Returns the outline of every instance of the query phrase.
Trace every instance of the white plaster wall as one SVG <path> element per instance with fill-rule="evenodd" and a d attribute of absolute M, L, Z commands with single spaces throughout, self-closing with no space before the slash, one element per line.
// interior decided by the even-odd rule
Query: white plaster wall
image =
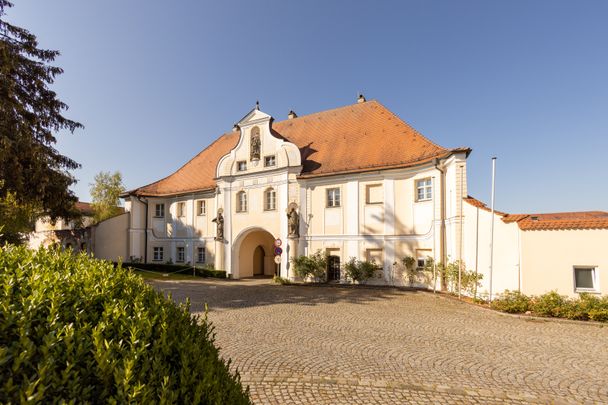
<path fill-rule="evenodd" d="M 105 220 L 94 226 L 93 234 L 94 240 L 93 244 L 94 248 L 93 254 L 97 258 L 115 261 L 126 261 L 129 259 L 128 244 L 128 228 L 130 220 L 130 213 L 127 213 Z"/>
<path fill-rule="evenodd" d="M 464 219 L 464 235 L 463 256 L 466 269 L 470 271 L 477 271 L 483 275 L 482 286 L 478 289 L 478 293 L 490 295 L 490 260 L 491 222 L 492 216 L 491 212 L 473 206 L 465 201 L 463 205 Z M 492 276 L 492 290 L 493 296 L 506 290 L 519 290 L 519 254 L 518 241 L 519 229 L 516 223 L 507 224 L 502 221 L 501 216 L 494 214 L 494 246 Z"/>
<path fill-rule="evenodd" d="M 596 267 L 599 285 L 599 292 L 604 295 L 608 294 L 608 230 L 588 230 L 560 230 L 522 231 L 522 261 L 523 265 L 522 292 L 529 295 L 538 295 L 554 290 L 563 295 L 576 296 L 574 281 L 574 266 L 589 266 Z"/>

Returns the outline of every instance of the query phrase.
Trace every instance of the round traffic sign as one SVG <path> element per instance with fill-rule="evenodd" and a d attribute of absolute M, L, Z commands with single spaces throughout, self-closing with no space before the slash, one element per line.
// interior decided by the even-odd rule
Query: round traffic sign
<path fill-rule="evenodd" d="M 278 247 L 275 247 L 274 251 L 275 255 L 279 256 L 281 255 L 283 251 L 282 248 Z"/>
<path fill-rule="evenodd" d="M 280 247 L 282 244 L 282 240 L 280 239 L 276 239 L 274 243 L 275 248 L 276 247 Z"/>
<path fill-rule="evenodd" d="M 276 264 L 280 264 L 281 262 L 281 256 L 277 256 L 279 255 L 275 256 L 274 261 Z"/>

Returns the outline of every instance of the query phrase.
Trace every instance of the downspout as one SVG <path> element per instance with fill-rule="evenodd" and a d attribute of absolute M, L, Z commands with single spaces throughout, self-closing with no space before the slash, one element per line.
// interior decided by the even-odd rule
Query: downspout
<path fill-rule="evenodd" d="M 142 200 L 141 197 L 137 196 L 138 201 L 145 205 L 145 219 L 144 240 L 144 264 L 147 264 L 147 260 L 148 240 L 148 236 L 147 232 L 148 228 L 148 200 L 146 199 Z"/>
<path fill-rule="evenodd" d="M 440 263 L 444 266 L 446 265 L 445 261 L 446 255 L 446 245 L 445 241 L 446 237 L 445 220 L 445 171 L 438 166 L 440 161 L 437 157 L 433 162 L 436 170 L 440 171 L 439 181 L 440 179 L 440 192 L 441 196 L 440 201 Z M 441 289 L 445 291 L 445 281 L 442 276 L 441 285 Z"/>

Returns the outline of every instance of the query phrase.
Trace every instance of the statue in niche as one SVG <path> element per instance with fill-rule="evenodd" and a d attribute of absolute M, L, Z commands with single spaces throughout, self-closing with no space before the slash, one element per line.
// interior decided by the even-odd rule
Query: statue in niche
<path fill-rule="evenodd" d="M 299 238 L 299 214 L 297 211 L 297 205 L 293 202 L 289 207 L 287 212 L 288 222 L 288 237 Z"/>
<path fill-rule="evenodd" d="M 217 213 L 217 217 L 211 221 L 216 223 L 216 238 L 214 239 L 222 241 L 223 240 L 224 232 L 224 221 L 222 213 L 224 211 L 220 208 Z"/>
<path fill-rule="evenodd" d="M 260 131 L 258 127 L 254 127 L 251 132 L 250 145 L 250 160 L 259 160 L 261 155 L 261 148 Z"/>

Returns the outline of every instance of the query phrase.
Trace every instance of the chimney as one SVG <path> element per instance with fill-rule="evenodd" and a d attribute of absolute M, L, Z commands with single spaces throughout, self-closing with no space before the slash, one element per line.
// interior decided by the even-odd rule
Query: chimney
<path fill-rule="evenodd" d="M 288 114 L 288 119 L 293 119 L 297 117 L 297 114 L 292 110 L 290 110 Z"/>
<path fill-rule="evenodd" d="M 366 102 L 366 99 L 363 94 L 359 93 L 358 97 L 357 102 L 360 103 Z"/>

